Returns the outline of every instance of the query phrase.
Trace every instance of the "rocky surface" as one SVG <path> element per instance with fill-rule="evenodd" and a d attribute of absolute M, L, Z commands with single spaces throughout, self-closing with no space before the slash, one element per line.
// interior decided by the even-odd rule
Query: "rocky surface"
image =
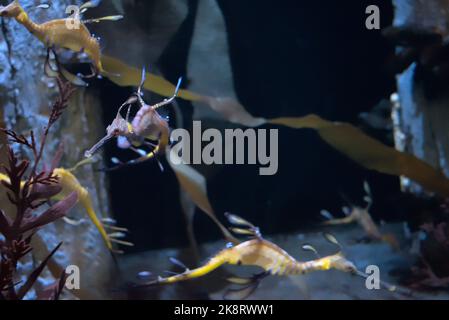
<path fill-rule="evenodd" d="M 417 83 L 414 79 L 416 68 L 415 62 L 407 70 L 397 77 L 397 82 L 400 106 L 395 110 L 397 122 L 397 128 L 395 138 L 398 149 L 411 153 L 435 167 L 441 169 L 448 177 L 449 173 L 449 137 L 447 133 L 447 122 L 449 118 L 448 99 L 447 95 L 431 99 L 426 98 L 422 85 Z M 412 25 L 437 30 L 442 33 L 446 41 L 449 31 L 448 19 L 449 15 L 449 0 L 433 0 L 429 1 L 417 0 L 394 0 L 395 12 L 394 26 Z M 409 186 L 414 190 L 419 191 L 419 187 L 413 184 Z"/>

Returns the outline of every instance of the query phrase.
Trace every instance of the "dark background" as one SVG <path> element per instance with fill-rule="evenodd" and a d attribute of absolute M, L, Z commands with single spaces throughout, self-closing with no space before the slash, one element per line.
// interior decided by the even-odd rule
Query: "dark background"
<path fill-rule="evenodd" d="M 382 27 L 390 26 L 393 15 L 392 5 L 387 1 L 314 1 L 218 0 L 226 21 L 236 91 L 241 102 L 252 114 L 266 117 L 297 116 L 315 113 L 327 119 L 357 123 L 360 112 L 369 110 L 383 98 L 387 98 L 394 90 L 394 76 L 385 72 L 385 63 L 394 50 L 377 30 L 365 29 L 366 7 L 372 4 L 378 5 L 381 11 Z M 217 214 L 224 223 L 223 212 L 230 211 L 240 215 L 260 226 L 264 234 L 288 232 L 311 226 L 320 221 L 319 211 L 325 208 L 337 214 L 344 203 L 339 192 L 346 194 L 355 201 L 361 203 L 363 195 L 363 180 L 369 181 L 374 195 L 373 215 L 378 219 L 391 220 L 397 218 L 390 205 L 399 191 L 399 179 L 363 169 L 324 143 L 314 131 L 279 128 L 279 170 L 275 176 L 259 176 L 256 166 L 224 166 L 208 184 L 209 196 Z M 133 251 L 172 246 L 188 246 L 185 223 L 178 199 L 177 181 L 168 166 L 162 173 L 156 163 L 151 162 L 110 173 L 113 212 L 120 225 L 130 228 L 130 238 L 136 245 Z M 186 63 L 198 0 L 190 0 L 188 17 L 160 60 L 158 65 L 166 77 L 173 82 L 181 75 L 186 75 Z M 107 106 L 126 99 L 133 88 L 119 88 L 105 80 L 101 83 L 106 126 L 115 115 L 115 111 Z M 198 211 L 195 218 L 196 237 L 201 241 L 220 238 L 220 233 L 207 216 Z M 187 125 L 191 121 L 192 107 L 188 102 L 179 99 Z M 109 144 L 107 148 L 108 157 L 116 156 L 127 159 L 130 155 Z"/>

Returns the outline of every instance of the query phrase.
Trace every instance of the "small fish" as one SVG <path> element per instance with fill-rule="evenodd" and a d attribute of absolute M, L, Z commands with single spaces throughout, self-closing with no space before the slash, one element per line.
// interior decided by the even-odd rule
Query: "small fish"
<path fill-rule="evenodd" d="M 112 218 L 106 217 L 107 218 L 102 218 L 101 221 L 108 224 L 114 225 L 118 222 L 116 220 Z"/>
<path fill-rule="evenodd" d="M 364 191 L 365 191 L 367 195 L 371 195 L 371 189 L 367 181 L 364 181 L 363 185 Z"/>
<path fill-rule="evenodd" d="M 93 8 L 99 5 L 99 1 L 88 1 L 79 7 L 81 13 L 83 13 L 87 11 L 88 9 Z"/>
<path fill-rule="evenodd" d="M 372 198 L 369 196 L 364 196 L 363 199 L 365 202 L 370 203 L 372 202 Z"/>
<path fill-rule="evenodd" d="M 152 273 L 148 271 L 142 271 L 137 274 L 138 278 L 142 279 L 146 279 L 152 276 Z"/>
<path fill-rule="evenodd" d="M 306 251 L 310 251 L 314 253 L 318 259 L 319 257 L 320 259 L 320 256 L 317 251 L 312 245 L 308 244 L 304 244 L 303 246 L 302 244 L 302 249 Z"/>
<path fill-rule="evenodd" d="M 323 234 L 324 238 L 331 243 L 337 245 L 339 247 L 341 247 L 340 243 L 338 241 L 333 234 L 326 232 L 324 233 Z"/>
<path fill-rule="evenodd" d="M 327 219 L 330 220 L 334 219 L 333 215 L 328 211 L 323 209 L 323 210 L 320 211 L 320 214 Z"/>
<path fill-rule="evenodd" d="M 48 9 L 52 6 L 51 5 L 50 3 L 43 3 L 41 4 L 36 6 L 36 8 L 41 9 Z"/>
<path fill-rule="evenodd" d="M 144 156 L 148 153 L 145 150 L 137 148 L 135 148 L 131 146 L 129 148 L 141 156 Z"/>
<path fill-rule="evenodd" d="M 230 228 L 231 231 L 236 234 L 246 235 L 250 235 L 251 236 L 255 235 L 255 234 L 254 230 L 250 229 L 234 228 Z"/>
<path fill-rule="evenodd" d="M 111 160 L 112 163 L 115 164 L 121 164 L 122 162 L 116 157 L 112 157 Z"/>
<path fill-rule="evenodd" d="M 242 285 L 248 285 L 254 282 L 255 281 L 251 278 L 234 277 L 230 277 L 226 279 L 229 282 L 233 284 Z"/>
<path fill-rule="evenodd" d="M 114 238 L 109 238 L 110 242 L 112 242 L 126 246 L 130 247 L 134 246 L 134 244 L 130 242 L 121 240 Z"/>
<path fill-rule="evenodd" d="M 121 238 L 125 238 L 126 236 L 126 234 L 122 232 L 115 232 L 108 234 L 110 238 L 116 238 L 114 239 Z"/>
<path fill-rule="evenodd" d="M 99 18 L 90 19 L 84 20 L 83 21 L 84 24 L 93 23 L 98 23 L 104 21 L 118 21 L 124 18 L 124 16 L 122 15 L 114 15 L 110 16 L 107 16 Z"/>
<path fill-rule="evenodd" d="M 342 212 L 346 215 L 344 216 L 349 216 L 352 212 L 351 208 L 347 206 L 343 206 L 342 208 Z"/>
<path fill-rule="evenodd" d="M 236 215 L 227 212 L 226 211 L 225 216 L 231 224 L 241 226 L 245 226 L 249 227 L 254 228 L 254 225 L 240 217 Z"/>
<path fill-rule="evenodd" d="M 65 222 L 70 225 L 75 226 L 79 226 L 85 223 L 87 221 L 84 219 L 80 219 L 78 220 L 72 219 L 68 217 L 63 217 L 64 222 Z"/>
<path fill-rule="evenodd" d="M 179 267 L 184 270 L 189 270 L 189 268 L 183 263 L 177 259 L 173 257 L 170 257 L 169 260 L 171 263 Z"/>

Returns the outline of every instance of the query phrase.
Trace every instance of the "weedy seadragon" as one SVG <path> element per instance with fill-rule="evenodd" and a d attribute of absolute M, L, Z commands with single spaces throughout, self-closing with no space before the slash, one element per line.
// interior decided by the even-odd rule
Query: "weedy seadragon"
<path fill-rule="evenodd" d="M 116 21 L 123 17 L 119 15 L 87 20 L 79 20 L 76 28 L 68 27 L 72 25 L 75 18 L 65 18 L 52 20 L 39 24 L 31 20 L 27 13 L 17 0 L 6 6 L 0 6 L 0 16 L 4 18 L 12 18 L 22 25 L 32 34 L 45 45 L 49 52 L 54 49 L 62 48 L 70 50 L 74 52 L 81 52 L 86 54 L 92 62 L 93 70 L 91 76 L 108 73 L 103 68 L 101 61 L 101 51 L 99 41 L 96 37 L 92 36 L 85 24 L 93 22 L 97 22 L 105 20 Z M 83 84 L 83 81 L 79 80 L 77 81 L 75 77 L 64 70 L 63 75 L 76 84 Z M 79 8 L 81 13 L 93 6 L 92 2 L 87 2 Z"/>
<path fill-rule="evenodd" d="M 195 269 L 189 269 L 184 266 L 185 271 L 179 274 L 167 277 L 159 277 L 144 284 L 136 285 L 135 288 L 143 288 L 157 285 L 174 283 L 204 276 L 224 265 L 254 266 L 262 268 L 263 272 L 257 274 L 250 278 L 228 278 L 229 282 L 244 286 L 241 290 L 230 290 L 225 294 L 225 298 L 229 293 L 243 290 L 245 293 L 244 298 L 250 295 L 257 287 L 262 279 L 269 275 L 284 276 L 300 275 L 317 271 L 325 271 L 333 269 L 339 271 L 356 275 L 366 278 L 368 276 L 356 267 L 354 263 L 347 259 L 342 252 L 340 244 L 332 234 L 325 233 L 323 237 L 333 244 L 338 246 L 340 249 L 337 253 L 320 258 L 315 248 L 308 244 L 301 247 L 305 250 L 314 252 L 318 256 L 317 259 L 304 262 L 300 262 L 274 243 L 263 238 L 258 227 L 243 219 L 235 215 L 227 213 L 226 215 L 230 223 L 238 227 L 230 229 L 233 233 L 247 235 L 252 238 L 239 244 L 235 245 L 230 245 L 209 259 L 207 263 Z M 390 291 L 396 290 L 395 286 L 382 282 L 382 285 Z M 184 265 L 172 257 L 171 261 L 178 265 Z"/>
<path fill-rule="evenodd" d="M 58 200 L 62 199 L 73 192 L 76 192 L 78 196 L 78 201 L 84 208 L 87 214 L 99 232 L 104 241 L 105 244 L 111 252 L 120 253 L 122 252 L 114 248 L 113 243 L 115 243 L 127 246 L 132 246 L 132 243 L 118 239 L 123 237 L 127 231 L 127 229 L 114 226 L 112 219 L 102 219 L 98 217 L 94 209 L 91 197 L 87 189 L 82 186 L 79 181 L 73 173 L 74 169 L 57 168 L 53 168 L 48 172 L 53 172 L 54 176 L 58 178 L 58 183 L 62 189 L 59 193 L 49 200 Z M 0 173 L 0 181 L 4 181 L 9 182 L 9 179 L 7 175 Z M 106 229 L 113 231 L 109 234 Z M 78 165 L 73 168 L 78 168 Z"/>
<path fill-rule="evenodd" d="M 145 69 L 143 69 L 141 83 L 137 91 L 121 105 L 114 120 L 107 128 L 107 135 L 90 149 L 85 152 L 85 157 L 89 158 L 110 139 L 118 137 L 118 147 L 132 150 L 141 155 L 137 158 L 127 162 L 121 162 L 115 158 L 116 166 L 107 170 L 117 169 L 127 165 L 140 163 L 154 158 L 159 154 L 163 153 L 170 142 L 170 131 L 167 119 L 162 116 L 158 113 L 158 109 L 173 102 L 177 96 L 181 83 L 182 79 L 180 78 L 174 93 L 172 97 L 154 105 L 150 105 L 146 104 L 142 97 L 142 88 L 145 81 Z M 130 123 L 130 113 L 131 107 L 135 102 L 140 108 Z M 138 149 L 143 146 L 149 147 L 153 150 L 147 153 L 142 149 Z M 123 107 L 128 107 L 125 119 L 121 114 Z M 156 144 L 151 141 L 157 141 Z"/>
<path fill-rule="evenodd" d="M 370 215 L 370 211 L 373 201 L 371 190 L 368 183 L 365 180 L 364 185 L 364 190 L 366 194 L 364 198 L 367 204 L 366 207 L 355 206 L 352 202 L 348 201 L 350 208 L 345 207 L 343 211 L 347 215 L 342 218 L 334 218 L 327 210 L 322 210 L 321 214 L 328 220 L 323 223 L 326 225 L 340 225 L 349 224 L 357 222 L 364 230 L 368 239 L 370 240 L 383 241 L 387 243 L 395 250 L 399 250 L 400 246 L 398 241 L 393 234 L 385 234 L 380 231 L 379 228 Z"/>

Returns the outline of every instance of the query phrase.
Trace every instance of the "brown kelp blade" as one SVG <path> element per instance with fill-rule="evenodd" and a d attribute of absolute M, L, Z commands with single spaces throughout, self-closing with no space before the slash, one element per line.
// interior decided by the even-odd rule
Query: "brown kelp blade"
<path fill-rule="evenodd" d="M 113 82 L 120 86 L 127 86 L 138 87 L 141 81 L 141 69 L 128 65 L 120 60 L 103 54 L 102 59 L 101 59 L 104 69 L 109 71 L 104 76 L 108 78 Z M 168 97 L 172 96 L 176 88 L 177 87 L 162 77 L 146 72 L 146 80 L 143 87 L 147 90 Z M 202 96 L 186 90 L 180 89 L 178 95 L 179 97 L 187 100 L 194 101 L 201 100 Z"/>
<path fill-rule="evenodd" d="M 205 177 L 202 175 L 192 167 L 186 164 L 183 164 L 179 158 L 175 159 L 176 155 L 172 153 L 170 148 L 168 147 L 166 151 L 166 157 L 169 164 L 173 170 L 178 180 L 180 186 L 189 196 L 198 207 L 208 215 L 219 228 L 227 240 L 235 243 L 239 242 L 221 223 L 217 218 L 208 197 Z M 176 163 L 173 162 L 174 159 Z"/>
<path fill-rule="evenodd" d="M 216 97 L 202 96 L 199 101 L 206 105 L 211 109 L 220 114 L 225 119 L 230 122 L 238 124 L 249 127 L 255 127 L 260 126 L 266 123 L 267 121 L 266 119 L 259 117 L 254 117 L 235 99 L 227 97 Z"/>
<path fill-rule="evenodd" d="M 369 169 L 378 171 L 382 173 L 400 176 L 403 175 L 417 182 L 430 191 L 435 192 L 442 196 L 449 196 L 449 181 L 442 173 L 423 161 L 412 155 L 400 152 L 393 148 L 385 145 L 378 141 L 368 136 L 359 129 L 348 123 L 333 122 L 325 120 L 316 115 L 308 115 L 308 116 L 296 118 L 279 118 L 270 120 L 269 123 L 287 126 L 293 128 L 299 129 L 304 128 L 315 129 L 322 139 L 333 147 L 347 156 L 362 166 Z"/>
<path fill-rule="evenodd" d="M 408 177 L 421 185 L 426 189 L 445 197 L 449 196 L 449 181 L 442 173 L 423 161 L 412 155 L 401 152 L 370 137 L 351 124 L 345 123 L 328 121 L 316 115 L 312 114 L 301 117 L 287 117 L 272 119 L 266 119 L 254 117 L 235 99 L 218 97 L 209 97 L 186 90 L 180 90 L 179 97 L 187 100 L 202 102 L 220 114 L 228 121 L 247 126 L 257 126 L 268 123 L 299 129 L 314 129 L 324 141 L 362 166 L 369 169 L 392 175 Z M 126 64 L 118 59 L 103 55 L 102 62 L 106 69 L 121 76 L 105 75 L 113 82 L 121 86 L 138 86 L 141 79 L 141 70 Z M 161 77 L 147 73 L 147 80 L 144 86 L 147 90 L 169 97 L 175 91 L 175 86 Z"/>

